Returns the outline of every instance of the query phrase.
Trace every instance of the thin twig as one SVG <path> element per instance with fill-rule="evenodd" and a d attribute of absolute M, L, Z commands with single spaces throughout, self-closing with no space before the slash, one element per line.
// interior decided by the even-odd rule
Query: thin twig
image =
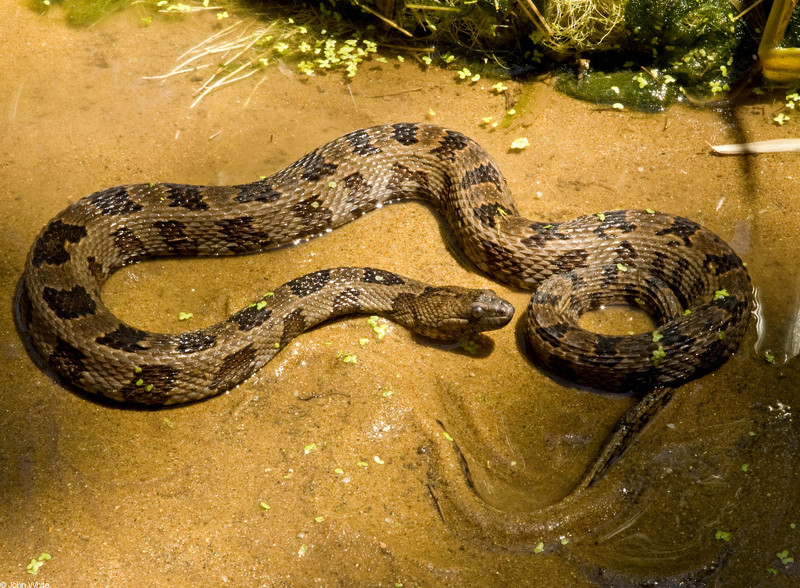
<path fill-rule="evenodd" d="M 423 90 L 423 87 L 416 87 L 418 88 L 413 88 L 394 92 L 388 93 L 369 96 L 367 97 L 372 99 L 379 98 L 390 97 Z"/>
<path fill-rule="evenodd" d="M 353 2 L 356 6 L 378 18 L 385 23 L 394 28 L 405 35 L 409 37 L 413 37 L 413 34 L 404 29 L 395 23 L 391 20 L 385 17 L 379 13 L 368 7 L 360 4 L 356 2 Z"/>
<path fill-rule="evenodd" d="M 257 90 L 260 86 L 264 82 L 269 78 L 265 75 L 255 86 L 249 95 L 242 107 L 242 108 L 246 108 Z"/>
<path fill-rule="evenodd" d="M 201 42 L 188 50 L 183 54 L 176 59 L 179 60 L 183 58 L 187 55 L 198 49 L 209 42 L 218 37 L 225 34 L 237 26 L 238 26 L 244 22 L 240 20 L 219 32 L 205 39 Z"/>
<path fill-rule="evenodd" d="M 142 79 L 152 80 L 163 79 L 184 73 L 188 73 L 202 69 L 210 66 L 212 64 L 203 64 L 194 67 L 180 70 L 174 70 L 170 73 L 157 76 L 143 76 Z"/>
<path fill-rule="evenodd" d="M 734 17 L 733 21 L 739 20 L 741 18 L 753 9 L 761 4 L 764 0 L 756 0 L 754 3 L 742 11 L 735 17 Z"/>
<path fill-rule="evenodd" d="M 540 31 L 546 34 L 550 37 L 552 37 L 553 33 L 546 21 L 532 0 L 518 0 L 520 5 L 527 14 L 529 18 Z M 528 12 L 528 9 L 533 12 Z"/>

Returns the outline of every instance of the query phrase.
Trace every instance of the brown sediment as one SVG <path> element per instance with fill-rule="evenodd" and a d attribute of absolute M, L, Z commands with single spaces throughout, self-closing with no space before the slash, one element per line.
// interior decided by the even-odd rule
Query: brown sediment
<path fill-rule="evenodd" d="M 356 78 L 287 76 L 275 67 L 247 103 L 257 76 L 209 95 L 191 110 L 195 89 L 189 79 L 142 80 L 174 68 L 176 57 L 215 31 L 216 18 L 204 16 L 139 28 L 134 14 L 118 14 L 87 30 L 70 29 L 21 7 L 3 8 L 0 35 L 9 40 L 0 59 L 0 167 L 3 257 L 0 290 L 9 307 L 31 241 L 45 223 L 68 203 L 99 189 L 123 183 L 157 181 L 209 184 L 244 183 L 269 174 L 321 144 L 354 129 L 386 122 L 432 120 L 473 137 L 495 157 L 526 217 L 554 222 L 613 208 L 655 208 L 697 220 L 731 242 L 746 262 L 761 302 L 761 336 L 754 323 L 741 351 L 718 371 L 683 387 L 591 490 L 566 506 L 558 501 L 569 494 L 633 400 L 578 390 L 537 371 L 518 346 L 514 327 L 493 334 L 476 355 L 423 340 L 393 325 L 380 340 L 365 316 L 343 320 L 302 335 L 254 377 L 223 397 L 173 410 L 139 411 L 98 404 L 54 384 L 28 357 L 8 311 L 1 317 L 3 374 L 0 405 L 1 580 L 30 580 L 24 566 L 43 551 L 52 554 L 35 579 L 57 585 L 88 581 L 123 585 L 220 583 L 391 585 L 578 585 L 590 582 L 762 577 L 766 567 L 794 573 L 769 555 L 797 547 L 797 471 L 794 462 L 798 379 L 796 337 L 800 211 L 796 201 L 800 176 L 792 153 L 727 159 L 710 155 L 706 145 L 796 136 L 796 121 L 781 128 L 770 125 L 772 106 L 744 105 L 727 114 L 677 107 L 655 115 L 603 110 L 557 95 L 547 83 L 533 83 L 528 104 L 505 128 L 491 131 L 480 120 L 505 116 L 504 100 L 489 90 L 492 82 L 458 83 L 451 72 L 404 63 L 363 63 Z M 414 203 L 386 207 L 318 239 L 264 255 L 237 258 L 157 261 L 126 268 L 111 278 L 103 297 L 117 315 L 141 329 L 175 332 L 219 321 L 281 283 L 314 270 L 341 265 L 371 265 L 437 283 L 493 288 L 523 311 L 529 294 L 509 290 L 473 270 L 431 210 Z M 514 154 L 509 143 L 524 135 L 531 146 Z M 732 532 L 732 542 L 716 539 L 716 531 Z M 548 515 L 553 524 L 535 527 Z"/>

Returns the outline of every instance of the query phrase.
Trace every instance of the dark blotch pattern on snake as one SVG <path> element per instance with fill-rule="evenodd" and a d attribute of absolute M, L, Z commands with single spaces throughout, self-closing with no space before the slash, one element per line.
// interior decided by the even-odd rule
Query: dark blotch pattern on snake
<path fill-rule="evenodd" d="M 271 359 L 293 336 L 330 317 L 353 312 L 380 312 L 428 335 L 459 338 L 507 324 L 514 309 L 490 292 L 434 287 L 378 269 L 340 268 L 300 276 L 222 322 L 205 329 L 177 335 L 151 334 L 123 324 L 102 303 L 99 291 L 112 271 L 136 261 L 157 256 L 235 255 L 273 248 L 328 231 L 386 203 L 411 197 L 428 201 L 446 217 L 460 246 L 480 270 L 507 284 L 535 291 L 528 309 L 525 332 L 544 365 L 576 381 L 614 391 L 643 391 L 657 385 L 676 385 L 718 366 L 736 349 L 746 329 L 750 306 L 750 281 L 740 259 L 720 238 L 692 221 L 664 213 L 641 210 L 616 210 L 557 223 L 534 222 L 520 216 L 502 175 L 488 153 L 463 134 L 431 125 L 400 123 L 355 131 L 320 147 L 272 176 L 251 184 L 218 187 L 171 184 L 134 184 L 106 189 L 70 205 L 45 227 L 31 247 L 22 284 L 28 331 L 35 347 L 59 375 L 82 389 L 124 401 L 163 404 L 195 400 L 234 387 Z M 656 333 L 617 337 L 586 332 L 576 325 L 581 313 L 613 300 L 645 305 L 660 324 Z"/>

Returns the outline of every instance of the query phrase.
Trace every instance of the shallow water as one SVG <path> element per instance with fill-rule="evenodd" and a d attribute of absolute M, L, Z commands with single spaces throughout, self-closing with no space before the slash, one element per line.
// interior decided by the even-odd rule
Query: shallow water
<path fill-rule="evenodd" d="M 698 582 L 719 585 L 789 585 L 800 575 L 795 563 L 782 564 L 776 552 L 800 555 L 797 456 L 800 218 L 800 167 L 796 153 L 739 158 L 710 156 L 707 144 L 797 136 L 797 121 L 780 128 L 769 123 L 782 95 L 721 112 L 678 106 L 658 115 L 620 112 L 571 101 L 540 81 L 517 88 L 531 99 L 507 130 L 480 127 L 482 116 L 502 117 L 507 104 L 488 90 L 494 80 L 465 85 L 446 72 L 406 63 L 367 64 L 349 84 L 337 75 L 307 79 L 273 68 L 255 92 L 255 78 L 212 94 L 190 110 L 196 84 L 184 77 L 158 82 L 141 79 L 171 70 L 180 54 L 217 30 L 216 18 L 201 16 L 139 28 L 135 14 L 116 15 L 87 30 L 71 30 L 20 5 L 0 8 L 0 37 L 8 39 L 0 60 L 1 297 L 8 302 L 0 321 L 3 378 L 0 405 L 0 582 L 32 580 L 24 566 L 42 551 L 52 554 L 35 579 L 55 586 L 74 583 L 288 585 L 564 585 Z M 419 338 L 392 324 L 380 341 L 362 316 L 340 321 L 303 334 L 258 374 L 228 394 L 198 404 L 166 410 L 132 410 L 96 402 L 58 386 L 29 359 L 14 327 L 11 303 L 30 243 L 48 220 L 70 202 L 104 187 L 130 182 L 243 183 L 273 172 L 320 144 L 357 128 L 389 122 L 427 120 L 468 133 L 494 155 L 527 218 L 560 220 L 612 208 L 655 208 L 694 219 L 730 241 L 745 260 L 758 293 L 759 313 L 740 352 L 717 371 L 680 389 L 598 484 L 563 511 L 550 506 L 569 494 L 633 400 L 577 389 L 543 374 L 522 354 L 514 327 L 491 334 L 476 355 Z M 175 332 L 219 321 L 271 288 L 308 271 L 340 265 L 373 265 L 436 283 L 495 288 L 522 313 L 529 294 L 498 285 L 471 268 L 433 212 L 418 203 L 389 206 L 318 239 L 267 254 L 241 258 L 155 261 L 124 269 L 110 279 L 103 298 L 118 315 L 140 328 Z M 460 512 L 441 497 L 465 484 L 456 446 L 470 470 L 474 511 Z M 528 136 L 532 145 L 518 154 L 507 147 L 518 136 Z M 357 354 L 356 365 L 337 360 L 338 351 Z M 177 321 L 179 312 L 194 313 L 189 323 Z"/>

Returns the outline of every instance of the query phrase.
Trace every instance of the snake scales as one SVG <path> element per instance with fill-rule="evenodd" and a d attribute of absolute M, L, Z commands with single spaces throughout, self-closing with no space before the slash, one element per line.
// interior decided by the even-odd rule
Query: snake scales
<path fill-rule="evenodd" d="M 177 335 L 149 333 L 124 324 L 100 300 L 101 287 L 111 273 L 122 266 L 157 256 L 234 255 L 269 249 L 324 233 L 388 202 L 410 198 L 425 199 L 445 216 L 460 246 L 478 268 L 504 283 L 534 291 L 526 318 L 526 335 L 545 366 L 575 381 L 615 391 L 638 391 L 655 386 L 679 384 L 721 364 L 737 347 L 746 329 L 750 303 L 750 279 L 739 257 L 715 234 L 687 219 L 648 210 L 616 210 L 558 223 L 534 222 L 520 216 L 501 173 L 487 152 L 463 134 L 431 125 L 401 123 L 354 131 L 317 149 L 282 170 L 258 182 L 233 186 L 195 186 L 163 183 L 126 185 L 107 189 L 77 201 L 49 222 L 32 245 L 23 276 L 21 304 L 33 345 L 54 371 L 79 388 L 123 401 L 163 405 L 194 400 L 232 388 L 255 372 L 299 333 L 332 316 L 355 312 L 380 312 L 428 335 L 457 338 L 506 325 L 514 309 L 492 292 L 433 287 L 381 270 L 360 267 L 325 270 L 294 279 L 215 326 Z M 580 329 L 576 322 L 581 313 L 612 301 L 642 304 L 660 325 L 656 332 L 625 336 L 600 335 Z"/>

